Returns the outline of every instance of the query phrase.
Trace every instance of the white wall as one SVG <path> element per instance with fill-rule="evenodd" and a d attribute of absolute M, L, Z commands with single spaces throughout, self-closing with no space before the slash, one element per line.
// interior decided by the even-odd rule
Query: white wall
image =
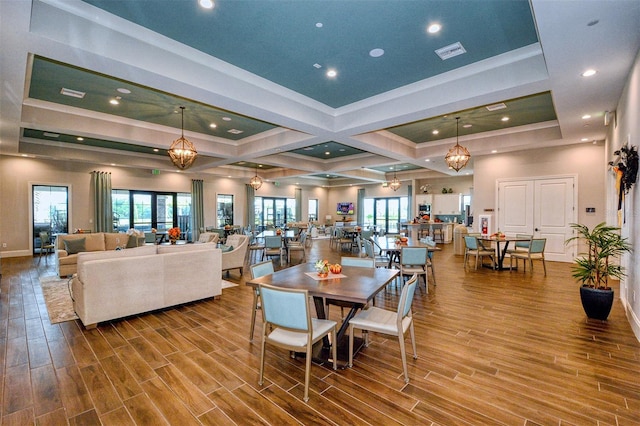
<path fill-rule="evenodd" d="M 578 222 L 591 226 L 603 221 L 605 217 L 605 209 L 604 188 L 606 165 L 604 143 L 593 144 L 585 143 L 545 149 L 522 151 L 476 157 L 474 161 L 474 176 L 472 208 L 475 215 L 486 214 L 495 214 L 497 198 L 496 189 L 496 180 L 500 178 L 528 178 L 546 176 L 577 175 L 578 193 L 577 207 L 578 211 Z M 587 214 L 585 211 L 586 207 L 595 207 L 597 212 Z"/>
<path fill-rule="evenodd" d="M 640 271 L 638 267 L 640 263 L 640 227 L 638 223 L 640 211 L 640 190 L 637 182 L 626 197 L 625 202 L 624 224 L 622 222 L 622 235 L 628 238 L 634 248 L 632 253 L 623 257 L 622 262 L 628 276 L 621 282 L 619 295 L 626 310 L 627 316 L 636 336 L 640 341 Z M 614 157 L 614 152 L 627 142 L 636 147 L 640 146 L 640 54 L 639 52 L 616 109 L 616 118 L 610 125 L 607 141 L 607 158 L 611 161 Z M 607 222 L 618 226 L 618 220 L 616 212 L 616 203 L 617 199 L 614 174 L 609 171 L 607 178 L 607 197 L 609 208 Z"/>

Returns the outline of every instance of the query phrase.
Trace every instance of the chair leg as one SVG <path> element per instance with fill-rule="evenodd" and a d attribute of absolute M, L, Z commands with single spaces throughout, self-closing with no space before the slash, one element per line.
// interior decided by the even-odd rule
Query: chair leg
<path fill-rule="evenodd" d="M 413 322 L 411 322 L 409 330 L 410 332 L 410 336 L 412 343 L 413 354 L 413 358 L 416 359 L 418 358 L 417 353 L 416 343 Z"/>
<path fill-rule="evenodd" d="M 255 326 L 256 312 L 258 308 L 257 304 L 258 300 L 258 296 L 254 290 L 253 303 L 253 307 L 251 320 L 250 331 L 250 336 L 249 334 L 250 341 L 253 341 L 253 338 Z"/>
<path fill-rule="evenodd" d="M 545 277 L 547 274 L 546 267 L 546 263 L 544 258 L 541 259 L 542 261 L 544 272 Z"/>
<path fill-rule="evenodd" d="M 309 387 L 310 379 L 311 365 L 312 351 L 312 347 L 313 346 L 309 345 L 306 352 L 305 369 L 305 375 L 304 400 L 306 403 L 309 399 Z"/>
<path fill-rule="evenodd" d="M 404 335 L 400 332 L 398 336 L 399 341 L 403 370 L 405 378 L 405 383 L 409 383 L 408 370 L 406 359 L 406 351 L 404 339 Z"/>
<path fill-rule="evenodd" d="M 332 334 L 332 346 L 333 366 L 333 370 L 337 370 L 337 333 L 334 327 Z"/>
<path fill-rule="evenodd" d="M 263 330 L 263 334 L 261 346 L 261 357 L 260 366 L 259 381 L 259 385 L 262 386 L 263 385 L 264 365 L 265 358 L 266 340 L 266 334 Z"/>
<path fill-rule="evenodd" d="M 354 335 L 354 326 L 350 324 L 349 329 L 349 359 L 348 366 L 351 367 L 353 366 L 353 355 Z"/>

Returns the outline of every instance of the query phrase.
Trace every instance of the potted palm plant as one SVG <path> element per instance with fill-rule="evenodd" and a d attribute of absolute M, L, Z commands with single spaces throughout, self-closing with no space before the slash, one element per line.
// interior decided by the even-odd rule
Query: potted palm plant
<path fill-rule="evenodd" d="M 575 264 L 572 269 L 573 275 L 582 285 L 580 289 L 581 301 L 585 312 L 589 318 L 606 320 L 612 307 L 614 296 L 614 291 L 609 285 L 609 277 L 619 280 L 626 275 L 622 266 L 613 261 L 625 252 L 631 251 L 631 246 L 626 239 L 619 234 L 619 228 L 607 225 L 603 222 L 590 229 L 586 226 L 581 224 L 571 224 L 572 228 L 576 231 L 576 235 L 566 240 L 566 243 L 576 240 L 585 242 L 588 250 L 575 259 Z"/>

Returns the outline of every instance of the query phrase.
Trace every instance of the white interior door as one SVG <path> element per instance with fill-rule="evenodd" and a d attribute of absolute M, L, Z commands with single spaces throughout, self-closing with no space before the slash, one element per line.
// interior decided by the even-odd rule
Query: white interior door
<path fill-rule="evenodd" d="M 575 202 L 575 177 L 559 177 L 557 178 L 541 178 L 513 181 L 498 181 L 498 198 L 497 229 L 509 235 L 513 235 L 519 233 L 532 235 L 536 238 L 546 238 L 545 258 L 549 260 L 571 262 L 575 254 L 565 246 L 564 241 L 571 236 L 571 229 L 569 224 L 576 221 Z"/>
<path fill-rule="evenodd" d="M 574 180 L 571 176 L 567 178 L 541 179 L 535 181 L 534 206 L 534 235 L 538 238 L 546 238 L 545 258 L 549 260 L 571 262 L 574 254 L 564 244 L 565 240 L 571 236 L 572 232 L 569 224 L 575 221 Z"/>

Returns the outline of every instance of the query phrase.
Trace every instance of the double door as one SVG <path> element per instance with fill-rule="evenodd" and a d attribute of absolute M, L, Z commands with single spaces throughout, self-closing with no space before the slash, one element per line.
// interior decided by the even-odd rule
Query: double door
<path fill-rule="evenodd" d="M 532 235 L 536 238 L 546 238 L 545 258 L 549 260 L 571 262 L 574 257 L 573 249 L 563 244 L 572 234 L 570 223 L 576 222 L 576 214 L 575 205 L 577 200 L 575 182 L 575 177 L 565 177 L 539 178 L 524 180 L 518 180 L 498 181 L 498 200 L 497 229 L 509 235 L 522 234 Z"/>

